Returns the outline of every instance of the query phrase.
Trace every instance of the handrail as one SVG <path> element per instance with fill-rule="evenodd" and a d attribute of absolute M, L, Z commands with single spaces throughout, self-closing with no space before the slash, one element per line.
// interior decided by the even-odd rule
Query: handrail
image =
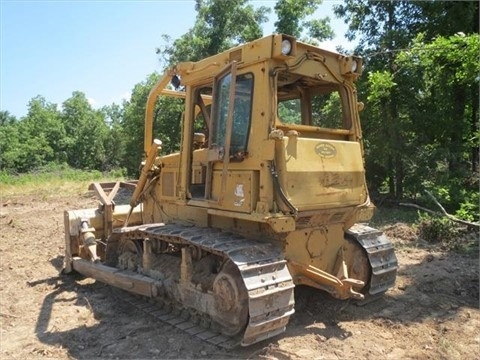
<path fill-rule="evenodd" d="M 353 131 L 348 129 L 340 129 L 324 128 L 322 127 L 305 125 L 291 124 L 279 123 L 278 120 L 275 124 L 275 128 L 279 128 L 285 130 L 295 130 L 299 132 L 312 133 L 323 133 L 341 135 L 349 135 L 353 134 Z"/>
<path fill-rule="evenodd" d="M 171 78 L 175 72 L 172 70 L 167 70 L 164 74 L 160 80 L 156 83 L 149 93 L 146 105 L 145 119 L 144 140 L 144 147 L 145 155 L 147 154 L 153 142 L 153 130 L 154 112 L 155 104 L 159 95 L 164 95 L 175 98 L 184 99 L 186 98 L 186 92 L 181 91 L 177 91 L 165 88 L 168 84 L 170 82 Z M 201 95 L 203 100 L 208 104 L 211 104 L 212 100 L 212 97 L 208 95 Z"/>
<path fill-rule="evenodd" d="M 144 148 L 145 154 L 148 154 L 149 150 L 152 145 L 153 141 L 153 128 L 154 112 L 155 104 L 159 95 L 161 95 L 164 89 L 170 81 L 173 74 L 173 70 L 167 70 L 162 77 L 154 86 L 151 90 L 148 96 L 146 105 L 145 118 L 144 141 Z"/>

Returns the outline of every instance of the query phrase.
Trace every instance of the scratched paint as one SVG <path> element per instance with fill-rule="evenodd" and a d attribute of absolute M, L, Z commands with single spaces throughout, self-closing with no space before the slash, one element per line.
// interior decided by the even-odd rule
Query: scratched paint
<path fill-rule="evenodd" d="M 340 173 L 323 173 L 319 174 L 319 180 L 320 184 L 324 187 L 335 187 L 346 188 L 354 186 L 354 176 L 349 173 Z"/>

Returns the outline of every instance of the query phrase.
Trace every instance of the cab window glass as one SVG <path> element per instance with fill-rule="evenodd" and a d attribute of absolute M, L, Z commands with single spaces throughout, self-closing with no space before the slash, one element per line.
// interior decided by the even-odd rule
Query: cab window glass
<path fill-rule="evenodd" d="M 246 153 L 251 120 L 253 87 L 253 74 L 248 74 L 238 75 L 236 79 L 235 86 L 233 117 L 232 139 L 231 140 L 230 155 L 235 155 L 239 153 Z M 230 99 L 229 94 L 231 80 L 231 74 L 228 74 L 219 80 L 215 102 L 217 107 L 216 116 L 212 130 L 212 145 L 223 147 L 225 143 L 226 126 Z"/>

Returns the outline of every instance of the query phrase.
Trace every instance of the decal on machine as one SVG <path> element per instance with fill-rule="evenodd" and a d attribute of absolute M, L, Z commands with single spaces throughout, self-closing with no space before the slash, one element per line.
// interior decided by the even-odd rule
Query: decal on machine
<path fill-rule="evenodd" d="M 337 152 L 335 147 L 331 144 L 326 142 L 319 142 L 315 147 L 315 153 L 323 158 L 329 159 L 335 157 Z"/>
<path fill-rule="evenodd" d="M 245 202 L 244 189 L 244 184 L 238 183 L 240 184 L 236 184 L 234 194 L 236 198 L 234 202 L 234 205 L 239 207 L 243 206 L 244 202 Z"/>

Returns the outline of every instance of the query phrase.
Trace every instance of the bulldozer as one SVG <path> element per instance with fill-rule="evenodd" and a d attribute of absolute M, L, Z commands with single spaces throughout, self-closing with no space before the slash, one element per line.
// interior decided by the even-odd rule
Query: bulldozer
<path fill-rule="evenodd" d="M 247 346 L 283 333 L 295 308 L 295 286 L 304 285 L 329 293 L 335 298 L 365 301 L 381 296 L 394 285 L 398 266 L 393 245 L 382 232 L 367 225 L 374 212 L 366 184 L 362 135 L 359 114 L 364 105 L 357 100 L 355 83 L 362 71 L 362 59 L 325 50 L 283 34 L 273 34 L 195 62 L 182 62 L 166 70 L 149 94 L 146 105 L 143 158 L 138 179 L 131 182 L 95 183 L 90 186 L 100 200 L 97 208 L 65 211 L 65 273 L 76 272 L 121 289 L 125 295 L 148 299 L 151 314 L 193 335 L 219 346 Z M 183 105 L 180 121 L 180 151 L 161 155 L 162 143 L 153 129 L 160 96 L 180 100 Z M 116 204 L 115 196 L 121 188 L 131 189 L 131 196 L 125 205 Z"/>

